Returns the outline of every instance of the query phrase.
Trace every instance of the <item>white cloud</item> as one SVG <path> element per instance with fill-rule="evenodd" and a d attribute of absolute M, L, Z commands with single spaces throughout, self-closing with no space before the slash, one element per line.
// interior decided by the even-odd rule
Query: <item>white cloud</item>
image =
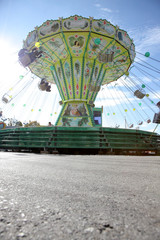
<path fill-rule="evenodd" d="M 153 49 L 155 51 L 156 49 L 157 53 L 160 49 L 160 26 L 158 26 L 151 28 L 139 29 L 139 32 L 137 29 L 132 32 L 133 35 L 134 33 L 134 40 L 136 47 L 136 51 L 142 52 L 143 51 Z"/>
<path fill-rule="evenodd" d="M 101 8 L 101 10 L 106 12 L 111 13 L 113 11 L 111 9 L 107 8 Z"/>
<path fill-rule="evenodd" d="M 148 46 L 155 45 L 159 45 L 160 43 L 160 26 L 158 26 L 151 29 L 148 29 L 144 38 L 144 44 Z"/>
<path fill-rule="evenodd" d="M 101 7 L 101 5 L 99 4 L 94 4 L 95 7 Z"/>
<path fill-rule="evenodd" d="M 103 7 L 101 7 L 101 5 L 97 3 L 98 4 L 94 4 L 94 6 L 98 8 L 102 11 L 110 13 L 114 12 L 111 10 L 111 9 Z M 117 12 L 117 11 L 116 10 L 116 12 Z"/>
<path fill-rule="evenodd" d="M 108 88 L 104 88 L 104 90 L 100 91 L 100 92 L 97 98 L 96 103 L 101 104 L 104 106 L 114 106 L 121 105 L 121 104 L 126 102 L 126 98 L 122 92 L 122 91 L 117 88 L 113 88 L 109 87 Z"/>

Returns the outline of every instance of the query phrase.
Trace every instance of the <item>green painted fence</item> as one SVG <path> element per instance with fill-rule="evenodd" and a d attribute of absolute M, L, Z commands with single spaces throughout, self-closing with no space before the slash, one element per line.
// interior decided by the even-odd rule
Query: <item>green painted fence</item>
<path fill-rule="evenodd" d="M 156 155 L 160 153 L 160 135 L 146 131 L 126 129 L 112 128 L 92 127 L 94 128 L 74 127 L 31 127 L 29 128 L 17 128 L 0 130 L 0 149 L 9 149 L 17 151 L 25 150 L 32 151 L 41 151 L 45 150 L 50 151 L 56 150 L 63 153 L 71 152 L 74 150 L 80 151 L 88 153 L 92 153 L 93 150 L 98 152 L 105 153 L 114 153 L 118 154 L 123 153 L 132 153 L 132 151 L 138 153 L 143 153 L 149 151 L 154 151 Z"/>

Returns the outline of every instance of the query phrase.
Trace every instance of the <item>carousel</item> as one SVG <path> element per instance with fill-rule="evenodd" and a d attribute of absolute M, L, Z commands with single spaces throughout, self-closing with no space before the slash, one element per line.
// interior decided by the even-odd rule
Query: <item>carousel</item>
<path fill-rule="evenodd" d="M 34 78 L 38 79 L 38 88 L 40 91 L 53 96 L 52 100 L 47 104 L 57 104 L 57 99 L 52 88 L 52 84 L 56 85 L 59 95 L 58 104 L 62 106 L 53 128 L 60 129 L 64 131 L 72 131 L 72 135 L 77 134 L 77 128 L 86 134 L 85 130 L 93 132 L 93 129 L 99 127 L 102 135 L 107 131 L 102 125 L 102 113 L 105 113 L 106 117 L 118 115 L 109 102 L 111 95 L 115 105 L 119 105 L 118 110 L 123 115 L 125 123 L 129 132 L 129 128 L 134 128 L 134 118 L 138 126 L 143 125 L 143 123 L 150 124 L 152 120 L 155 123 L 160 123 L 160 113 L 155 110 L 160 108 L 160 101 L 155 102 L 151 99 L 150 94 L 146 92 L 147 87 L 146 83 L 139 81 L 138 77 L 134 76 L 131 71 L 133 67 L 136 68 L 135 59 L 136 55 L 135 46 L 132 40 L 126 31 L 112 24 L 105 19 L 86 18 L 81 16 L 76 15 L 68 18 L 60 18 L 57 20 L 48 20 L 28 34 L 27 38 L 23 42 L 22 48 L 18 53 L 18 58 L 19 62 L 27 71 L 31 73 L 34 82 Z M 154 111 L 154 115 L 150 116 L 146 110 L 142 109 L 142 102 L 145 98 L 153 105 L 148 108 Z M 103 102 L 100 102 L 100 106 L 95 107 L 95 101 L 100 99 L 100 93 L 105 102 L 108 98 L 108 106 L 106 111 L 103 107 Z M 2 98 L 3 103 L 7 105 L 11 102 L 14 94 L 10 97 L 10 92 L 6 92 Z M 130 110 L 126 102 L 129 104 L 135 117 L 131 117 L 128 123 L 125 114 Z M 128 96 L 127 91 L 131 93 L 133 97 L 137 99 L 137 103 L 139 108 L 135 107 Z M 118 122 L 114 127 L 115 131 L 125 132 L 125 130 L 120 128 Z M 146 74 L 146 71 L 140 68 L 144 63 L 138 66 L 136 70 Z M 144 54 L 145 58 L 150 58 L 150 52 Z M 106 137 L 103 136 L 106 146 L 109 147 Z M 127 98 L 127 102 L 121 101 L 122 96 Z M 118 103 L 116 95 L 120 94 Z M 149 67 L 152 71 L 158 69 Z M 25 80 L 21 77 L 21 83 Z M 152 137 L 154 134 L 147 134 Z M 138 127 L 135 131 L 137 135 Z M 16 92 L 15 96 L 20 94 Z M 124 88 L 120 88 L 123 84 Z M 12 103 L 12 107 L 16 105 Z M 31 85 L 27 83 L 26 86 Z"/>
<path fill-rule="evenodd" d="M 23 47 L 19 53 L 19 60 L 24 67 L 28 67 L 32 73 L 40 78 L 39 87 L 42 91 L 50 91 L 50 84 L 56 84 L 61 98 L 59 104 L 63 107 L 56 121 L 56 126 L 75 126 L 92 127 L 96 125 L 93 118 L 93 113 L 94 103 L 98 93 L 101 89 L 103 85 L 107 85 L 112 82 L 117 81 L 121 76 L 130 74 L 127 72 L 135 58 L 135 47 L 133 42 L 125 31 L 118 28 L 118 26 L 114 26 L 106 20 L 95 20 L 92 18 L 84 18 L 79 16 L 76 16 L 65 19 L 53 20 L 48 20 L 29 34 L 24 42 Z"/>

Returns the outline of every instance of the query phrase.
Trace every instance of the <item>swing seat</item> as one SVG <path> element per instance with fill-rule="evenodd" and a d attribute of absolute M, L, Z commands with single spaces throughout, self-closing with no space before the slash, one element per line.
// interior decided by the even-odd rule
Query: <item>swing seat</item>
<path fill-rule="evenodd" d="M 137 90 L 134 92 L 134 96 L 135 96 L 140 99 L 142 99 L 145 95 L 145 93 L 141 92 L 143 91 Z"/>
<path fill-rule="evenodd" d="M 160 107 L 160 100 L 156 105 L 159 109 Z"/>
<path fill-rule="evenodd" d="M 160 111 L 159 113 L 155 113 L 153 120 L 153 124 L 154 123 L 160 124 Z"/>
<path fill-rule="evenodd" d="M 105 53 L 101 52 L 98 54 L 98 59 L 99 61 L 104 63 L 113 62 L 113 60 L 114 52 L 109 53 Z"/>

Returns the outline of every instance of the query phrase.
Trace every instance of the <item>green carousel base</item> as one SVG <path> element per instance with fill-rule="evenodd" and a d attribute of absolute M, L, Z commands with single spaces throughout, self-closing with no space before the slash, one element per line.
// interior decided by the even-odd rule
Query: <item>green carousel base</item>
<path fill-rule="evenodd" d="M 0 150 L 18 151 L 39 152 L 43 151 L 51 153 L 55 152 L 59 153 L 72 154 L 121 154 L 140 155 L 149 154 L 160 155 L 160 135 L 146 131 L 126 129 L 111 128 L 95 127 L 90 128 L 84 127 L 33 127 L 27 128 L 20 128 L 8 129 L 0 130 Z"/>

